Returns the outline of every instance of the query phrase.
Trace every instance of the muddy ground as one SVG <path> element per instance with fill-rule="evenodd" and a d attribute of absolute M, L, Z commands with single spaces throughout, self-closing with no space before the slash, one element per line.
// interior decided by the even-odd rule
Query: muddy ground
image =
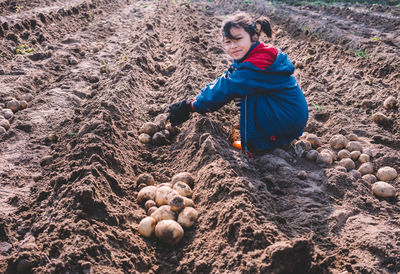
<path fill-rule="evenodd" d="M 12 99 L 28 100 L 28 107 L 16 112 L 10 120 L 10 129 L 0 137 L 0 273 L 127 273 L 138 272 L 161 273 L 353 273 L 396 273 L 400 271 L 400 203 L 398 198 L 378 198 L 371 193 L 371 183 L 332 166 L 321 166 L 312 161 L 298 157 L 289 150 L 278 150 L 251 158 L 232 147 L 229 142 L 229 128 L 237 121 L 238 113 L 233 104 L 225 106 L 217 112 L 205 115 L 195 114 L 189 122 L 184 123 L 167 146 L 142 145 L 138 140 L 140 125 L 167 111 L 169 103 L 195 96 L 205 84 L 210 83 L 227 68 L 231 61 L 222 49 L 219 28 L 225 15 L 239 9 L 246 10 L 256 17 L 261 14 L 269 16 L 274 24 L 275 37 L 267 42 L 280 48 L 289 55 L 296 67 L 295 75 L 301 85 L 309 105 L 310 119 L 305 131 L 319 135 L 324 147 L 334 134 L 356 134 L 364 147 L 372 150 L 374 173 L 380 166 L 390 166 L 400 172 L 400 127 L 398 107 L 386 110 L 382 104 L 387 97 L 394 96 L 399 106 L 400 76 L 400 8 L 373 5 L 288 6 L 258 1 L 250 6 L 244 1 L 191 2 L 187 1 L 113 1 L 109 0 L 75 1 L 0 1 L 0 107 Z M 196 176 L 193 199 L 200 214 L 196 225 L 185 232 L 182 242 L 172 248 L 153 239 L 144 239 L 137 233 L 137 225 L 147 212 L 135 201 L 138 191 L 137 176 L 145 172 L 151 173 L 158 183 L 168 182 L 173 175 L 187 170 Z M 378 112 L 386 114 L 390 121 L 384 125 L 373 123 L 371 116 Z M 398 177 L 390 182 L 399 192 L 400 181 Z"/>

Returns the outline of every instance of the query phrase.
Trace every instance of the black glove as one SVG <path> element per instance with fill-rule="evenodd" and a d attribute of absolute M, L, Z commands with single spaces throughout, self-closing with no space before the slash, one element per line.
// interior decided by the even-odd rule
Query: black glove
<path fill-rule="evenodd" d="M 190 118 L 190 113 L 193 111 L 190 105 L 190 101 L 184 100 L 182 100 L 182 101 L 174 103 L 170 105 L 168 110 L 169 114 L 167 118 L 169 120 L 170 120 L 172 126 L 175 126 L 180 124 L 186 121 Z"/>

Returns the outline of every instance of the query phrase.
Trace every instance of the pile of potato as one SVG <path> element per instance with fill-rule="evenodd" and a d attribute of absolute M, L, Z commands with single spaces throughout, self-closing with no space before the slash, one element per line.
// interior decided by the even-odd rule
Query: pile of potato
<path fill-rule="evenodd" d="M 13 99 L 9 100 L 1 106 L 0 104 L 0 135 L 5 133 L 10 127 L 10 122 L 13 118 L 14 117 L 14 113 L 20 110 L 27 108 L 30 101 L 33 100 L 33 96 L 30 94 L 24 94 L 20 99 L 22 100 Z"/>
<path fill-rule="evenodd" d="M 172 135 L 176 134 L 177 130 L 176 128 L 172 127 L 170 123 L 167 123 L 167 114 L 161 114 L 156 116 L 154 122 L 145 122 L 139 130 L 140 135 L 138 137 L 139 141 L 145 144 L 163 145 L 168 144 L 171 136 Z"/>
<path fill-rule="evenodd" d="M 332 136 L 329 142 L 329 147 L 324 147 L 318 137 L 313 134 L 305 133 L 300 138 L 300 140 L 295 143 L 296 149 L 300 149 L 302 153 L 307 159 L 315 161 L 319 164 L 326 166 L 336 165 L 336 169 L 340 170 L 344 172 L 348 172 L 356 179 L 361 178 L 372 185 L 372 191 L 376 196 L 383 197 L 395 197 L 396 191 L 394 187 L 387 182 L 397 179 L 397 171 L 391 167 L 381 167 L 374 176 L 374 166 L 372 162 L 372 157 L 373 157 L 371 149 L 364 147 L 355 134 L 351 134 L 346 137 L 341 134 L 339 134 Z"/>
<path fill-rule="evenodd" d="M 195 181 L 193 176 L 188 172 L 182 172 L 173 176 L 170 183 L 163 183 L 156 185 L 153 176 L 147 173 L 141 174 L 138 178 L 137 184 L 142 187 L 138 194 L 137 199 L 140 204 L 144 205 L 148 216 L 143 219 L 139 224 L 138 231 L 144 237 L 148 238 L 155 234 L 156 238 L 168 244 L 174 245 L 181 241 L 184 235 L 184 228 L 191 228 L 195 223 L 198 217 L 198 213 L 191 198 L 192 194 L 192 189 Z"/>

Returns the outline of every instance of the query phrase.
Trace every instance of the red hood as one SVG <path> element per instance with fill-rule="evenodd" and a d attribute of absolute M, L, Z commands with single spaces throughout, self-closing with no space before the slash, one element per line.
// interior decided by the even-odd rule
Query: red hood
<path fill-rule="evenodd" d="M 278 50 L 274 47 L 270 45 L 267 45 L 262 42 L 252 50 L 248 56 L 243 62 L 249 62 L 256 66 L 257 68 L 261 69 L 265 69 L 272 65 L 274 62 L 278 54 Z"/>

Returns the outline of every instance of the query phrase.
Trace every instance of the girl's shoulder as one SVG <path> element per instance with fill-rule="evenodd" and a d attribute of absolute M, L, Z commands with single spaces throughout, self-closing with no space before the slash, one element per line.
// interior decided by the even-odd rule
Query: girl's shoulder
<path fill-rule="evenodd" d="M 275 61 L 278 55 L 279 51 L 277 48 L 271 45 L 267 44 L 265 44 L 261 42 L 258 46 L 255 47 L 249 55 L 243 62 L 244 63 L 248 62 L 260 69 L 263 70 L 271 66 Z"/>

